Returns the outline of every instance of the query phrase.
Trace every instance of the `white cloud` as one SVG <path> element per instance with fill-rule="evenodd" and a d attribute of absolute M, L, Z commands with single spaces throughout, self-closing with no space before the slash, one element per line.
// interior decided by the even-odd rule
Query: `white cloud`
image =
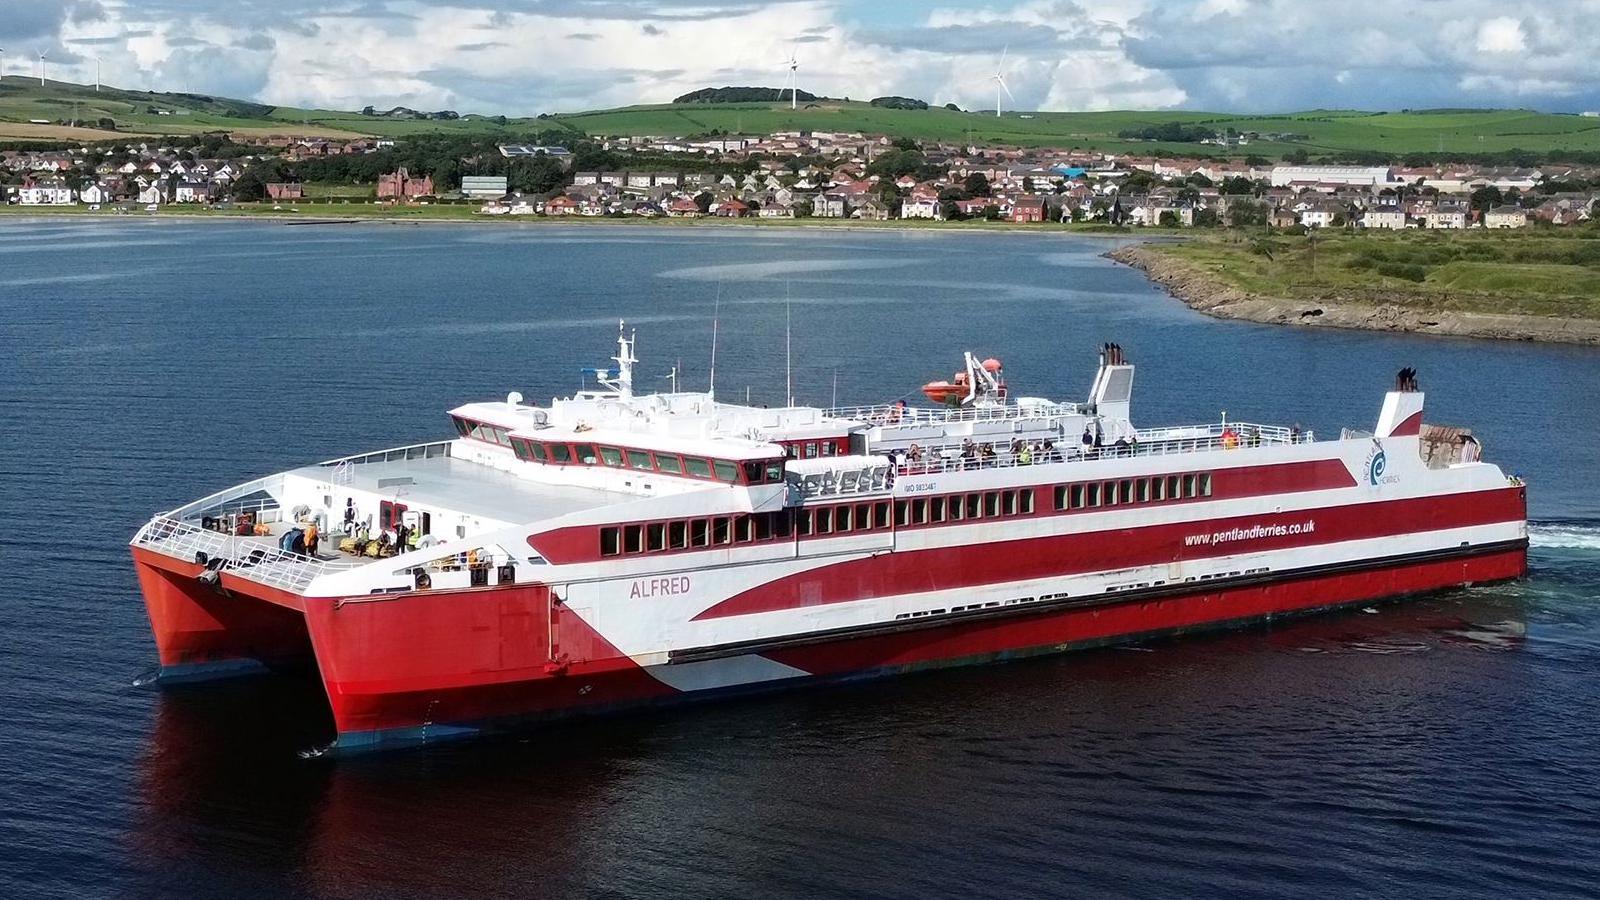
<path fill-rule="evenodd" d="M 1498 0 L 1341 0 L 1337 11 L 1301 0 L 1011 0 L 975 5 L 946 0 L 885 10 L 871 0 L 509 0 L 328 0 L 113 0 L 15 0 L 22 15 L 0 19 L 0 45 L 12 46 L 20 28 L 52 35 L 53 75 L 92 79 L 93 55 L 103 56 L 106 82 L 134 87 L 233 94 L 277 104 L 356 108 L 369 104 L 528 114 L 655 102 L 707 85 L 781 83 L 791 47 L 800 55 L 800 87 L 820 94 L 858 98 L 897 94 L 982 109 L 994 104 L 993 73 L 1001 48 L 1009 46 L 1005 75 L 1020 108 L 1077 109 L 1188 107 L 1250 111 L 1335 106 L 1375 108 L 1520 104 L 1572 109 L 1600 106 L 1600 19 L 1591 0 L 1549 0 L 1511 17 Z"/>

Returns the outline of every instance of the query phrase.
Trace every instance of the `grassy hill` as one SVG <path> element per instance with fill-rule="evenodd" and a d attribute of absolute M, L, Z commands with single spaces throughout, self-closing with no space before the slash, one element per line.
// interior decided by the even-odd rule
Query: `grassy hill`
<path fill-rule="evenodd" d="M 364 116 L 356 112 L 278 107 L 199 94 L 147 92 L 48 82 L 13 75 L 0 80 L 0 138 L 93 140 L 112 137 L 110 133 L 29 122 L 112 119 L 122 135 L 184 134 L 218 130 L 346 137 L 365 135 L 403 136 L 418 133 L 524 133 L 555 128 L 591 135 L 687 135 L 713 132 L 759 134 L 782 130 L 858 131 L 933 140 L 1067 147 L 1126 152 L 1222 153 L 1221 148 L 1194 144 L 1124 140 L 1118 132 L 1172 123 L 1274 135 L 1231 152 L 1276 158 L 1294 149 L 1316 154 L 1344 151 L 1481 153 L 1511 150 L 1600 152 L 1600 119 L 1522 110 L 1439 110 L 1384 112 L 1325 110 L 1255 116 L 1189 111 L 1007 112 L 1004 116 L 944 109 L 896 110 L 847 101 L 817 101 L 792 111 L 786 103 L 662 104 L 505 120 L 473 115 L 450 121 Z"/>

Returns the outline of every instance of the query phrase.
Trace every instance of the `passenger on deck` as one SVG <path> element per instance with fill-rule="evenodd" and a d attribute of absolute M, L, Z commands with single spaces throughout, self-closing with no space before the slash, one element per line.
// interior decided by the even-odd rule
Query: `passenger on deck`
<path fill-rule="evenodd" d="M 353 498 L 347 498 L 347 503 L 343 515 L 343 520 L 344 532 L 348 535 L 353 535 L 357 516 Z"/>
<path fill-rule="evenodd" d="M 1024 443 L 1021 447 L 1018 456 L 1018 461 L 1020 465 L 1031 465 L 1033 462 L 1033 451 L 1031 445 Z"/>
<path fill-rule="evenodd" d="M 314 522 L 306 526 L 304 536 L 306 555 L 313 557 L 318 555 L 317 551 L 319 536 L 317 525 Z"/>

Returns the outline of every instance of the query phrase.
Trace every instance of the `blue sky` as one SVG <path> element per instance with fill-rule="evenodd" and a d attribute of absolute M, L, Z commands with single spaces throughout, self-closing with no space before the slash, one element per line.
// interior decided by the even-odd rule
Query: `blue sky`
<path fill-rule="evenodd" d="M 49 52 L 49 75 L 91 81 L 98 56 L 108 83 L 139 88 L 209 92 L 285 104 L 356 108 L 369 104 L 522 114 L 659 102 L 700 86 L 782 83 L 786 56 L 796 53 L 802 89 L 855 99 L 894 93 L 971 108 L 993 108 L 1001 53 L 1014 109 L 1182 108 L 1258 112 L 1328 107 L 1386 109 L 1452 106 L 1521 106 L 1558 111 L 1600 109 L 1600 0 L 1551 0 L 1519 5 L 1493 0 L 1010 0 L 949 4 L 879 0 L 6 0 L 0 23 L 7 74 L 35 73 L 37 52 Z"/>

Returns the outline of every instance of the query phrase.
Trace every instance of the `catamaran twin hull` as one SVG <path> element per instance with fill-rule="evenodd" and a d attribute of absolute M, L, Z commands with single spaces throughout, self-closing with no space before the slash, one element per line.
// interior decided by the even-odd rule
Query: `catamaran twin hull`
<path fill-rule="evenodd" d="M 1525 487 L 1478 458 L 1470 433 L 1422 426 L 1422 395 L 1407 378 L 1386 399 L 1376 432 L 1320 441 L 1294 430 L 1239 423 L 1137 430 L 1126 419 L 1133 369 L 1110 351 L 1086 405 L 1009 399 L 992 372 L 960 408 L 762 409 L 722 404 L 708 394 L 632 395 L 632 340 L 625 340 L 605 387 L 539 408 L 512 397 L 453 410 L 457 439 L 305 467 L 239 486 L 151 520 L 133 540 L 133 554 L 167 680 L 193 679 L 313 661 L 328 692 L 341 749 L 457 737 L 548 718 L 819 681 L 869 677 L 1223 627 L 1526 574 Z M 355 535 L 338 554 L 288 550 L 300 522 Z M 352 540 L 403 525 L 427 534 L 395 555 Z"/>

